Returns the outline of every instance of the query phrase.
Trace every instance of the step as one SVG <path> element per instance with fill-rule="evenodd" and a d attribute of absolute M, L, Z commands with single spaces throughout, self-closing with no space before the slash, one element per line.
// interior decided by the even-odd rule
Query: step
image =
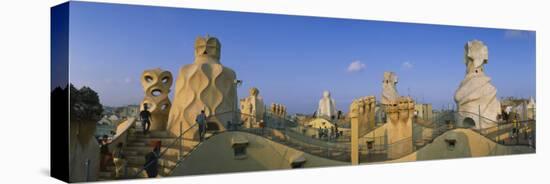
<path fill-rule="evenodd" d="M 113 178 L 115 174 L 114 172 L 110 172 L 100 171 L 98 175 L 100 178 Z"/>
<path fill-rule="evenodd" d="M 133 135 L 128 135 L 128 139 L 130 140 L 139 139 L 173 139 L 177 138 L 169 135 L 151 135 L 135 134 Z"/>
<path fill-rule="evenodd" d="M 145 135 L 140 132 L 138 133 L 130 133 L 128 137 L 129 140 L 151 141 L 156 141 L 160 139 L 163 143 L 166 142 L 171 142 L 178 137 L 172 136 L 168 133 L 170 132 L 164 131 L 160 131 L 158 132 L 149 132 L 151 133 Z M 215 134 L 211 132 L 207 132 L 205 135 L 205 139 L 210 137 L 214 135 Z M 183 139 L 185 140 L 183 141 L 199 141 L 197 140 Z"/>
<path fill-rule="evenodd" d="M 163 166 L 170 167 L 174 166 L 178 160 L 178 157 L 176 156 L 164 156 L 161 158 L 159 158 L 159 165 Z M 145 157 L 141 156 L 131 156 L 127 157 L 127 162 L 128 164 L 137 165 L 141 165 L 141 166 L 145 165 Z"/>
<path fill-rule="evenodd" d="M 147 176 L 146 171 L 142 169 L 143 167 L 144 166 L 141 166 L 137 167 L 128 167 L 127 172 L 127 176 L 134 177 L 135 175 L 136 177 L 137 172 L 141 172 L 139 173 L 141 174 L 137 175 L 139 179 L 140 178 L 146 178 Z M 159 166 L 159 175 L 165 175 L 169 173 L 174 167 L 174 166 L 169 167 L 163 166 Z"/>
<path fill-rule="evenodd" d="M 122 178 L 147 178 L 147 175 L 145 170 L 143 170 L 143 165 L 127 164 L 126 171 L 126 176 L 122 176 Z M 109 170 L 114 170 L 111 172 L 101 172 L 100 171 L 98 180 L 101 181 L 112 180 L 116 179 L 115 177 L 114 166 L 110 166 Z M 159 166 L 159 175 L 161 175 L 156 177 L 161 177 L 171 171 L 175 165 L 169 167 L 163 166 Z M 139 176 L 137 173 L 140 172 Z"/>
<path fill-rule="evenodd" d="M 129 134 L 130 137 L 145 137 L 160 138 L 164 138 L 164 137 L 168 138 L 172 137 L 168 131 L 153 131 L 149 132 L 146 134 L 144 134 L 140 131 L 130 131 Z"/>
<path fill-rule="evenodd" d="M 135 137 L 129 137 L 129 143 L 134 142 L 138 142 L 149 143 L 149 144 L 155 141 L 161 141 L 162 146 L 163 145 L 167 145 L 172 143 L 177 139 L 172 137 L 163 138 L 145 137 L 139 137 L 133 136 Z"/>
<path fill-rule="evenodd" d="M 99 174 L 98 181 L 113 180 L 118 179 L 115 177 L 115 173 L 114 168 L 113 166 L 112 171 L 108 172 L 100 172 Z M 128 168 L 129 171 L 132 168 Z M 128 175 L 130 175 L 129 172 Z M 133 169 L 135 169 L 134 167 Z"/>
<path fill-rule="evenodd" d="M 143 166 L 139 167 L 128 167 L 127 170 L 127 177 L 130 178 L 147 178 L 147 175 L 145 170 L 142 170 L 142 168 Z M 137 172 L 140 171 L 141 171 L 138 176 Z"/>
<path fill-rule="evenodd" d="M 151 143 L 145 142 L 130 142 L 126 144 L 128 145 L 126 146 L 133 147 L 148 147 L 148 149 L 151 145 Z"/>
<path fill-rule="evenodd" d="M 160 150 L 164 150 L 167 146 L 173 147 L 171 148 L 176 148 L 180 146 L 180 143 L 176 142 L 174 142 L 175 138 L 130 138 L 125 149 L 126 150 L 130 150 L 133 148 L 138 148 L 138 147 L 147 152 L 149 152 L 153 149 L 153 145 L 151 143 L 155 141 L 161 141 L 162 149 Z M 193 147 L 199 143 L 196 141 L 184 141 L 183 143 L 185 147 Z"/>
<path fill-rule="evenodd" d="M 145 163 L 145 158 L 141 156 L 131 156 L 127 158 L 127 163 L 133 165 L 139 165 L 143 166 Z M 159 165 L 171 165 L 175 164 L 176 161 L 177 163 L 177 157 L 173 156 L 175 157 L 167 157 L 159 158 Z"/>
<path fill-rule="evenodd" d="M 124 149 L 124 153 L 128 156 L 144 156 L 153 150 L 152 149 L 151 147 L 135 146 L 129 146 Z M 179 147 L 175 147 L 169 148 L 165 147 L 161 147 L 161 153 L 165 151 L 164 155 L 178 155 L 180 151 Z M 183 147 L 184 152 L 189 150 L 197 144 L 192 144 L 194 145 L 184 145 L 184 149 Z"/>

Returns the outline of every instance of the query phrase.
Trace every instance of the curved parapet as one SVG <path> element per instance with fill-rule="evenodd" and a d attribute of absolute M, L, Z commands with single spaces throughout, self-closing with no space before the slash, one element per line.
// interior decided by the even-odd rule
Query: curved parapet
<path fill-rule="evenodd" d="M 349 165 L 349 163 L 332 160 L 309 154 L 293 148 L 272 141 L 266 138 L 253 134 L 242 132 L 227 132 L 216 135 L 204 142 L 174 169 L 172 176 L 224 173 L 235 172 L 254 171 L 284 169 L 290 169 L 297 166 L 305 168 L 321 167 L 332 166 Z M 235 138 L 244 139 L 246 142 L 244 155 L 236 155 L 235 150 Z M 246 159 L 238 159 L 245 155 Z"/>
<path fill-rule="evenodd" d="M 415 152 L 398 159 L 390 161 L 388 162 L 401 162 L 423 160 L 445 159 L 458 158 L 488 156 L 504 155 L 528 153 L 535 153 L 535 149 L 527 146 L 510 146 L 498 144 L 492 140 L 470 129 L 457 129 L 446 132 L 434 139 L 433 142 L 420 149 Z"/>

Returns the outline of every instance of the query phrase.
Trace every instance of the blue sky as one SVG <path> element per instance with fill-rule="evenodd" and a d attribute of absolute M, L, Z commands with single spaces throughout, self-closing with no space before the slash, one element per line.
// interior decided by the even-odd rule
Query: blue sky
<path fill-rule="evenodd" d="M 465 75 L 464 55 L 464 45 L 468 40 L 479 39 L 489 47 L 489 63 L 485 67 L 487 75 L 491 77 L 500 97 L 507 96 L 527 97 L 535 95 L 535 33 L 528 31 L 398 23 L 374 21 L 263 14 L 124 5 L 72 2 L 70 14 L 70 81 L 78 87 L 89 86 L 99 93 L 103 105 L 115 106 L 140 103 L 144 95 L 139 80 L 142 70 L 160 67 L 171 72 L 176 78 L 180 67 L 193 62 L 193 43 L 197 36 L 211 35 L 220 39 L 222 46 L 221 63 L 234 70 L 244 83 L 238 90 L 239 98 L 246 97 L 249 87 L 258 87 L 267 104 L 274 102 L 285 104 L 291 113 L 314 113 L 323 90 L 330 90 L 339 110 L 347 111 L 352 99 L 372 94 L 380 99 L 383 71 L 393 71 L 399 76 L 398 91 L 401 95 L 410 95 L 421 102 L 432 103 L 435 109 L 453 102 L 454 92 Z"/>

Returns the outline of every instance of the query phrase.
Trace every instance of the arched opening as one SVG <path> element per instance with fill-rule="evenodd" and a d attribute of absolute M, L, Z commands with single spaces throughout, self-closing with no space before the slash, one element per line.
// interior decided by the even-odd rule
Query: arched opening
<path fill-rule="evenodd" d="M 466 128 L 471 128 L 476 126 L 474 125 L 476 125 L 474 120 L 472 118 L 468 117 L 466 117 L 463 121 L 463 126 Z"/>
<path fill-rule="evenodd" d="M 148 75 L 144 77 L 144 79 L 147 83 L 151 83 L 153 81 L 153 77 L 152 77 Z"/>
<path fill-rule="evenodd" d="M 205 130 L 210 131 L 219 131 L 220 129 L 220 128 L 217 122 L 207 122 L 207 129 Z"/>
<path fill-rule="evenodd" d="M 170 78 L 167 76 L 165 77 L 163 77 L 161 81 L 163 84 L 167 84 L 169 82 Z"/>
<path fill-rule="evenodd" d="M 163 92 L 159 89 L 155 89 L 151 91 L 151 95 L 155 97 L 160 96 L 162 93 Z"/>

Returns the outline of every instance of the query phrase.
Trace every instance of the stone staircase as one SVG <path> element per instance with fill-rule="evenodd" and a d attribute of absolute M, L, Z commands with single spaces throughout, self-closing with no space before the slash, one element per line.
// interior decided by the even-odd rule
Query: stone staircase
<path fill-rule="evenodd" d="M 129 128 L 128 139 L 123 151 L 126 157 L 127 164 L 126 175 L 122 177 L 122 179 L 135 178 L 147 178 L 147 175 L 145 171 L 141 171 L 145 163 L 145 155 L 152 151 L 153 147 L 151 143 L 155 141 L 161 141 L 161 153 L 167 149 L 165 154 L 160 157 L 159 162 L 159 177 L 166 176 L 176 165 L 180 155 L 179 144 L 170 146 L 170 144 L 177 138 L 172 136 L 166 131 L 151 131 L 146 135 L 144 135 L 139 127 Z M 98 180 L 102 181 L 105 180 L 115 180 L 115 170 L 115 166 L 108 166 L 106 171 L 100 171 Z M 184 140 L 184 146 L 182 155 L 187 155 L 188 152 L 191 151 L 199 145 L 199 141 L 188 140 Z M 212 133 L 207 133 L 206 138 L 212 137 Z M 141 172 L 137 174 L 140 170 Z"/>

